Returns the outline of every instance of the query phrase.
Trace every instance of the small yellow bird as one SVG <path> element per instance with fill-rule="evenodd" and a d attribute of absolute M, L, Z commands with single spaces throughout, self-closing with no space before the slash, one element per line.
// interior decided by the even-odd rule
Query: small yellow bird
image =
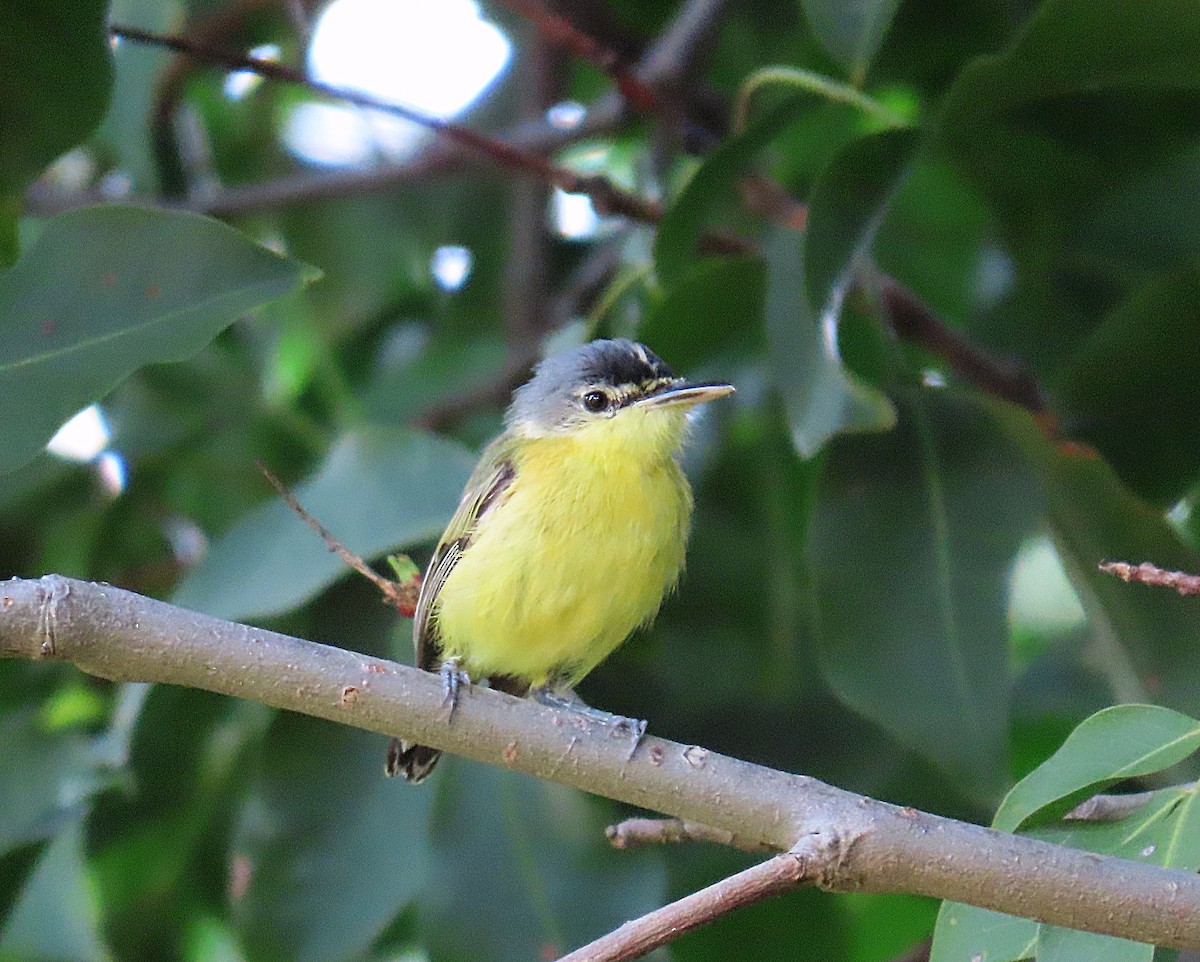
<path fill-rule="evenodd" d="M 440 671 L 452 699 L 462 674 L 518 696 L 530 693 L 554 704 L 640 626 L 652 620 L 682 571 L 692 508 L 691 489 L 677 462 L 692 406 L 733 393 L 732 384 L 688 384 L 645 346 L 628 340 L 598 340 L 543 360 L 532 378 L 514 393 L 504 432 L 486 447 L 428 567 L 416 609 L 413 634 L 418 667 Z M 387 772 L 415 783 L 429 775 L 441 752 L 397 739 L 388 752 Z"/>

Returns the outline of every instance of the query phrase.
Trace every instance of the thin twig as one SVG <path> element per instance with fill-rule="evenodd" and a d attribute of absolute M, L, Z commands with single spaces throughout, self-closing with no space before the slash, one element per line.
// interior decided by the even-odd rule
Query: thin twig
<path fill-rule="evenodd" d="M 760 852 L 768 850 L 759 843 L 739 837 L 731 832 L 692 821 L 680 819 L 660 819 L 639 817 L 627 819 L 617 824 L 608 826 L 605 831 L 606 837 L 614 848 L 624 850 L 650 845 L 702 842 L 718 844 L 751 852 Z"/>
<path fill-rule="evenodd" d="M 1102 562 L 1098 566 L 1101 571 L 1115 576 L 1126 582 L 1136 582 L 1149 585 L 1172 588 L 1184 596 L 1200 595 L 1200 575 L 1176 571 L 1167 571 L 1147 561 L 1135 566 L 1125 562 Z"/>
<path fill-rule="evenodd" d="M 290 491 L 262 461 L 255 461 L 258 467 L 268 481 L 292 511 L 296 513 L 324 542 L 329 550 L 334 553 L 345 563 L 373 583 L 382 593 L 387 601 L 404 617 L 410 617 L 414 615 L 421 583 L 420 575 L 403 583 L 384 578 L 376 572 L 359 556 L 353 553 L 332 535 L 321 523 L 311 516 Z"/>
<path fill-rule="evenodd" d="M 1094 796 L 1086 800 L 1062 816 L 1063 820 L 1078 821 L 1107 822 L 1119 821 L 1148 804 L 1152 799 L 1155 793 L 1151 791 L 1123 794 L 1103 794 Z"/>
<path fill-rule="evenodd" d="M 626 923 L 614 931 L 562 957 L 558 962 L 620 962 L 639 958 L 668 943 L 739 908 L 756 903 L 812 883 L 816 880 L 817 853 L 809 846 L 778 855 L 639 918 Z"/>

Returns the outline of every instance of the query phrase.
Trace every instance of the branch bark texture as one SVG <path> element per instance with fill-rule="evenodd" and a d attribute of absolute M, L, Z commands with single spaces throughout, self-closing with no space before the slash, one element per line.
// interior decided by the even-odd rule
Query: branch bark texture
<path fill-rule="evenodd" d="M 581 715 L 475 687 L 464 693 L 450 722 L 439 677 L 391 662 L 197 614 L 106 585 L 50 577 L 0 583 L 0 656 L 69 661 L 87 673 L 114 680 L 179 684 L 250 699 L 388 735 L 394 735 L 732 833 L 752 843 L 780 851 L 804 850 L 804 878 L 828 890 L 911 893 L 960 901 L 1045 922 L 1179 948 L 1200 949 L 1200 876 L 1043 843 L 873 800 L 818 782 L 649 735 L 630 756 L 628 734 Z"/>

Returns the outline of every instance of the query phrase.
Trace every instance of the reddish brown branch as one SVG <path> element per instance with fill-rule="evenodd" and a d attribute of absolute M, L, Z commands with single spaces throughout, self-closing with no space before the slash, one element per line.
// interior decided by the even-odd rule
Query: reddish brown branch
<path fill-rule="evenodd" d="M 1126 582 L 1136 582 L 1149 585 L 1172 588 L 1184 596 L 1200 595 L 1200 575 L 1176 571 L 1167 571 L 1147 561 L 1136 566 L 1125 562 L 1103 562 L 1098 566 L 1101 571 L 1115 576 Z"/>
<path fill-rule="evenodd" d="M 893 278 L 882 274 L 878 279 L 878 291 L 886 317 L 897 336 L 921 347 L 944 360 L 953 372 L 963 380 L 989 394 L 1014 403 L 1034 413 L 1044 413 L 1047 407 L 1040 387 L 1033 375 L 1018 365 L 1004 362 L 992 357 L 948 325 L 919 300 L 913 292 Z"/>
<path fill-rule="evenodd" d="M 685 934 L 735 910 L 813 883 L 818 880 L 824 858 L 815 844 L 776 856 L 622 926 L 616 930 L 562 957 L 558 962 L 621 962 L 642 957 L 657 948 L 676 940 Z"/>

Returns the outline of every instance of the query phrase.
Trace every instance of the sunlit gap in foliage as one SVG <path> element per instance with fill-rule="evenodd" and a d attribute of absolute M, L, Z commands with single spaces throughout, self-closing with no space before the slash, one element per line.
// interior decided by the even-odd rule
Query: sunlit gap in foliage
<path fill-rule="evenodd" d="M 316 24 L 308 53 L 310 75 L 325 83 L 357 90 L 384 101 L 410 106 L 440 118 L 455 117 L 477 101 L 499 76 L 511 58 L 511 43 L 496 26 L 482 18 L 478 4 L 470 0 L 336 0 L 327 6 Z M 283 135 L 289 150 L 308 162 L 329 166 L 360 166 L 379 160 L 398 162 L 414 154 L 432 135 L 416 124 L 379 111 L 325 103 L 298 104 L 289 115 Z"/>
<path fill-rule="evenodd" d="M 124 457 L 118 453 L 107 448 L 111 438 L 111 431 L 102 409 L 99 405 L 93 404 L 78 413 L 62 426 L 47 444 L 47 449 L 51 454 L 64 460 L 82 464 L 93 463 L 102 486 L 112 496 L 117 496 L 125 489 L 127 478 L 127 469 Z"/>
<path fill-rule="evenodd" d="M 1018 670 L 1026 666 L 1059 638 L 1085 625 L 1085 612 L 1064 568 L 1059 555 L 1050 539 L 1044 536 L 1027 539 L 1022 546 L 1013 564 L 1010 579 L 1008 620 L 1012 631 L 1014 663 Z"/>
<path fill-rule="evenodd" d="M 575 101 L 563 101 L 552 106 L 546 112 L 546 118 L 548 123 L 555 128 L 567 130 L 577 127 L 583 120 L 586 114 L 586 108 L 581 104 Z"/>
<path fill-rule="evenodd" d="M 243 70 L 229 73 L 226 77 L 223 86 L 223 92 L 228 99 L 235 100 L 240 100 L 259 87 L 263 81 L 262 77 L 253 71 Z M 278 62 L 281 55 L 281 48 L 275 44 L 265 44 L 252 48 L 248 54 L 255 59 L 273 62 Z"/>
<path fill-rule="evenodd" d="M 430 260 L 430 271 L 438 287 L 447 292 L 453 292 L 459 290 L 469 278 L 473 267 L 473 256 L 471 250 L 461 245 L 442 245 L 435 250 Z"/>
<path fill-rule="evenodd" d="M 556 187 L 553 195 L 550 215 L 552 228 L 563 238 L 569 240 L 589 240 L 610 235 L 618 229 L 621 223 L 620 218 L 599 216 L 589 197 L 582 194 L 569 194 Z M 561 162 L 582 175 L 603 175 L 623 189 L 635 188 L 635 179 L 627 151 L 607 142 L 590 142 L 577 145 L 563 152 Z M 566 105 L 560 104 L 552 109 L 561 109 Z"/>

